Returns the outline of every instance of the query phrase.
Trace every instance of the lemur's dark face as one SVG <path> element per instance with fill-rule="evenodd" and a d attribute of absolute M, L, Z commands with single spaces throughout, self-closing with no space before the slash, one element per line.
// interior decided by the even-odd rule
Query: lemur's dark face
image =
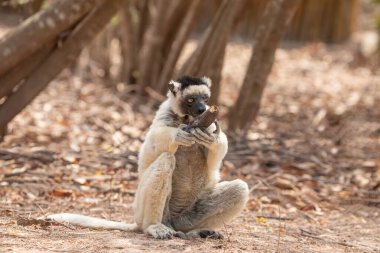
<path fill-rule="evenodd" d="M 181 103 L 181 108 L 184 113 L 184 114 L 189 115 L 193 117 L 199 116 L 201 114 L 208 108 L 206 106 L 210 97 L 206 94 L 193 94 L 189 93 L 191 94 L 184 96 Z"/>
<path fill-rule="evenodd" d="M 207 104 L 209 100 L 211 94 L 210 90 L 211 82 L 209 78 L 205 77 L 200 78 L 196 77 L 191 77 L 185 76 L 169 83 L 170 96 L 174 96 L 176 101 L 173 105 L 173 110 L 179 115 L 184 116 L 188 115 L 189 116 L 196 117 L 203 113 L 208 108 Z"/>

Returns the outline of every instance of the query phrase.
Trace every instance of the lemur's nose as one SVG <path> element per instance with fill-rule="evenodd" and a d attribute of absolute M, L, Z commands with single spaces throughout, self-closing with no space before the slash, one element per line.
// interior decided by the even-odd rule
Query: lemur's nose
<path fill-rule="evenodd" d="M 205 106 L 200 107 L 198 108 L 198 112 L 199 114 L 203 113 L 206 109 Z"/>

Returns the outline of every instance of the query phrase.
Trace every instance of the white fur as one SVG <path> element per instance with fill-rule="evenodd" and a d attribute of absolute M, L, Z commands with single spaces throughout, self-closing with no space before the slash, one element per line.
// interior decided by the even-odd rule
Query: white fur
<path fill-rule="evenodd" d="M 77 214 L 65 213 L 62 213 L 58 214 L 53 214 L 46 217 L 49 218 L 53 220 L 58 222 L 67 223 L 80 226 L 89 228 L 102 229 L 118 230 L 127 231 L 133 231 L 137 230 L 137 228 L 136 224 L 128 224 L 120 222 L 111 221 L 104 219 L 91 217 Z"/>
<path fill-rule="evenodd" d="M 190 86 L 186 88 L 182 91 L 182 97 L 184 97 L 190 95 L 196 95 L 207 94 L 209 96 L 211 95 L 209 87 L 205 85 L 193 85 L 195 86 Z"/>
<path fill-rule="evenodd" d="M 171 84 L 174 86 L 174 90 L 175 92 L 179 91 L 181 87 L 181 83 L 177 82 L 173 80 L 172 80 L 168 83 Z"/>
<path fill-rule="evenodd" d="M 205 76 L 201 78 L 202 80 L 203 81 L 204 81 L 209 88 L 210 88 L 212 84 L 211 79 Z"/>
<path fill-rule="evenodd" d="M 228 141 L 226 135 L 222 132 L 221 131 L 218 137 L 215 142 L 208 147 L 209 152 L 207 158 L 208 173 L 210 180 L 208 186 L 208 187 L 212 187 L 213 186 L 220 181 L 220 169 L 222 162 L 222 161 L 226 154 L 228 149 Z"/>

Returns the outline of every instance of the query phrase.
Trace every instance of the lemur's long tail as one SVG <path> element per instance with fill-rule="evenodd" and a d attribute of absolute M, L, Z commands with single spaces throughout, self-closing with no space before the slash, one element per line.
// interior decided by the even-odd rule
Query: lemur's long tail
<path fill-rule="evenodd" d="M 109 221 L 109 220 L 82 215 L 69 213 L 62 213 L 58 214 L 53 214 L 46 217 L 55 221 L 63 223 L 67 223 L 84 227 L 88 228 L 103 229 L 113 230 L 132 231 L 137 231 L 138 229 L 137 224 L 129 224 L 121 222 Z"/>

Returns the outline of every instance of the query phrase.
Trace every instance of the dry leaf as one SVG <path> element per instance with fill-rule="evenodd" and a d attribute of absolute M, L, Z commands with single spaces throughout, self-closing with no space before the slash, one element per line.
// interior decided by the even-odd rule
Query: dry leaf
<path fill-rule="evenodd" d="M 255 221 L 261 225 L 266 225 L 266 219 L 263 217 L 257 217 L 256 216 Z"/>
<path fill-rule="evenodd" d="M 72 191 L 63 189 L 55 189 L 51 192 L 51 196 L 52 195 L 56 197 L 70 197 L 72 195 Z"/>

